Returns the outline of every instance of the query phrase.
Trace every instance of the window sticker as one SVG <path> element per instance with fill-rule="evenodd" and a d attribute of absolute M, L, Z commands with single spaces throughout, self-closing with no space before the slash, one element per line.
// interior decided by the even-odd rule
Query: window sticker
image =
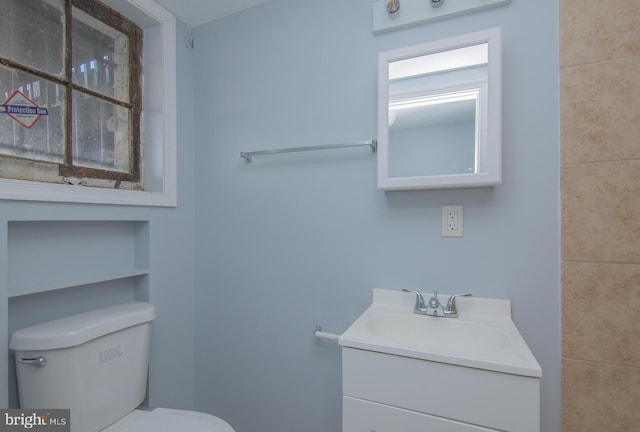
<path fill-rule="evenodd" d="M 0 114 L 6 114 L 24 127 L 29 128 L 33 127 L 40 118 L 42 116 L 48 115 L 48 110 L 44 107 L 40 107 L 20 91 L 16 90 L 0 107 Z"/>

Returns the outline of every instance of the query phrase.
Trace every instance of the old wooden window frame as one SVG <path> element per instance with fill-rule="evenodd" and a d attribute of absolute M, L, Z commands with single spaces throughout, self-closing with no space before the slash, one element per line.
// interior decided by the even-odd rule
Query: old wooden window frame
<path fill-rule="evenodd" d="M 108 188 L 93 188 L 61 184 L 0 178 L 0 200 L 16 200 L 150 206 L 175 207 L 177 203 L 177 72 L 176 17 L 154 0 L 103 0 L 103 3 L 125 16 L 143 29 L 144 39 L 143 74 L 143 88 L 144 102 L 141 121 L 142 149 L 145 159 L 142 175 L 144 179 L 144 191 Z"/>
<path fill-rule="evenodd" d="M 115 180 L 114 187 L 119 187 L 121 181 L 133 182 L 141 187 L 141 161 L 140 121 L 142 101 L 141 81 L 142 77 L 142 30 L 136 25 L 117 12 L 94 0 L 62 0 L 64 13 L 64 36 L 63 63 L 64 75 L 60 77 L 8 58 L 0 57 L 0 65 L 33 75 L 65 88 L 63 110 L 64 108 L 64 158 L 62 164 L 37 160 L 31 163 L 46 165 L 57 165 L 60 179 L 67 177 L 108 180 Z M 128 58 L 127 62 L 128 88 L 128 102 L 118 99 L 75 83 L 73 77 L 74 64 L 72 55 L 74 48 L 72 40 L 73 28 L 73 7 L 84 12 L 93 18 L 125 35 L 128 39 Z M 94 168 L 75 164 L 73 158 L 74 146 L 82 143 L 73 143 L 73 95 L 74 91 L 126 108 L 129 113 L 129 134 L 128 138 L 129 172 Z M 16 156 L 10 158 L 25 159 Z"/>

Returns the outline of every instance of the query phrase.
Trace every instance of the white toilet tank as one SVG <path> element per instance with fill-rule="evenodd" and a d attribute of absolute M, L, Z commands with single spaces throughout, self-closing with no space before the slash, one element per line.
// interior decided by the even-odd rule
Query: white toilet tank
<path fill-rule="evenodd" d="M 130 302 L 63 318 L 19 330 L 13 333 L 9 347 L 15 351 L 19 398 L 21 408 L 34 409 L 46 409 L 67 408 L 71 410 L 71 430 L 75 432 L 96 432 L 106 427 L 138 407 L 145 397 L 146 391 L 151 323 L 155 315 L 154 305 L 142 302 Z"/>

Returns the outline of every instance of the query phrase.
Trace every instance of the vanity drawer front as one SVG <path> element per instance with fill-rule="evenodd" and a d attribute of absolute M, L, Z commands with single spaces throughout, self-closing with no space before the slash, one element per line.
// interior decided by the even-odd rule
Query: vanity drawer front
<path fill-rule="evenodd" d="M 463 423 L 403 409 L 344 396 L 343 401 L 343 432 L 498 432 L 495 430 Z"/>
<path fill-rule="evenodd" d="M 343 395 L 408 409 L 419 412 L 512 432 L 539 432 L 539 379 L 422 360 L 343 347 Z"/>

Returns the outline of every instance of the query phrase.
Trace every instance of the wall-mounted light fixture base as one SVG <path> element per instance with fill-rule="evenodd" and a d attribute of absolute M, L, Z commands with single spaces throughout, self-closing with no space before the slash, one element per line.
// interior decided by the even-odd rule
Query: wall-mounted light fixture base
<path fill-rule="evenodd" d="M 393 13 L 387 12 L 387 6 L 394 0 L 379 0 L 373 3 L 373 32 L 378 33 L 424 23 L 431 21 L 504 5 L 511 3 L 511 0 L 460 0 L 450 1 L 443 5 L 446 0 L 402 0 L 402 13 L 397 12 Z M 435 5 L 435 3 L 439 3 L 443 7 L 430 7 Z"/>
<path fill-rule="evenodd" d="M 388 14 L 394 16 L 396 16 L 399 11 L 400 7 L 400 0 L 385 0 L 386 2 L 386 9 Z"/>

